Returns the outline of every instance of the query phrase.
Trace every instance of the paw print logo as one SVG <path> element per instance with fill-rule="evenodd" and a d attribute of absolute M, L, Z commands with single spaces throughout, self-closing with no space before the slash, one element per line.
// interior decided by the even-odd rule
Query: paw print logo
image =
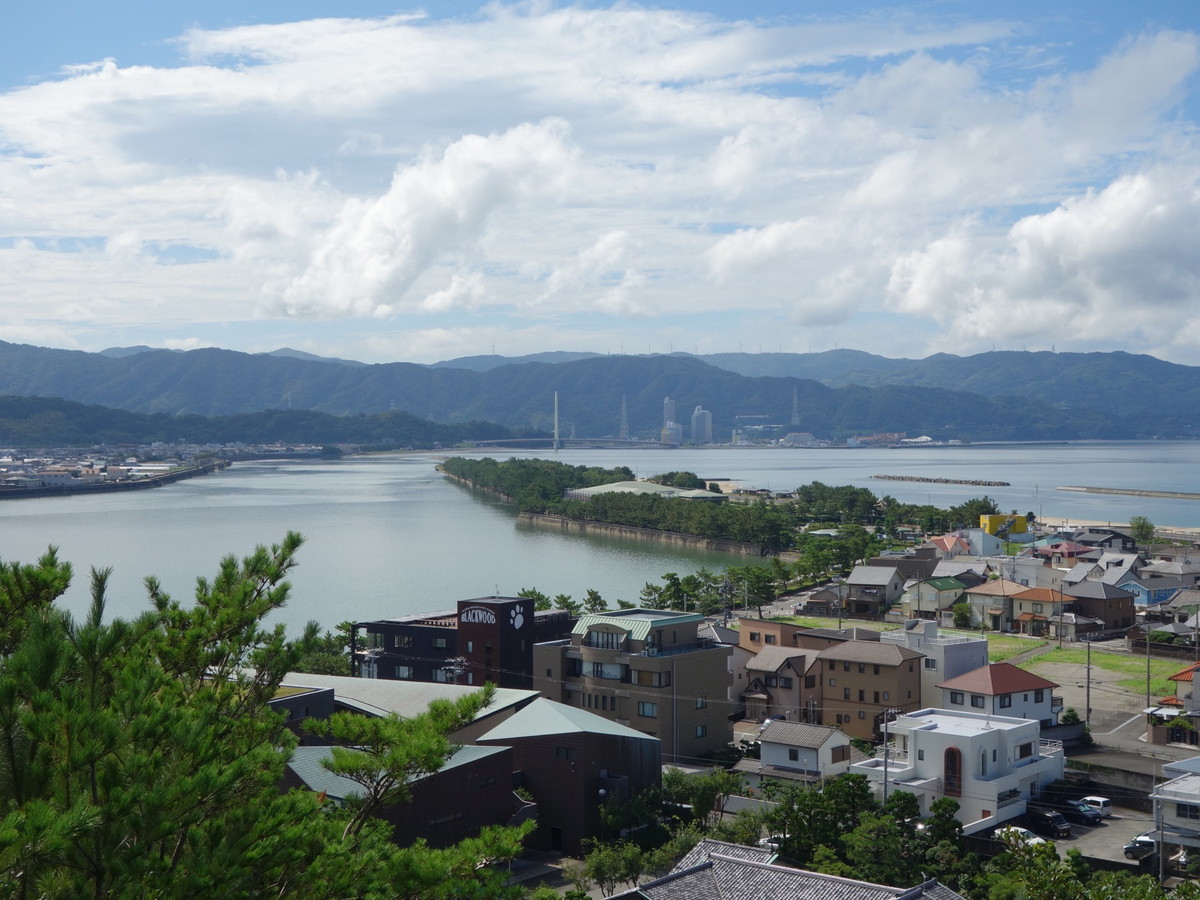
<path fill-rule="evenodd" d="M 513 608 L 510 612 L 510 623 L 514 629 L 520 630 L 524 623 L 524 616 L 522 612 L 519 608 Z"/>

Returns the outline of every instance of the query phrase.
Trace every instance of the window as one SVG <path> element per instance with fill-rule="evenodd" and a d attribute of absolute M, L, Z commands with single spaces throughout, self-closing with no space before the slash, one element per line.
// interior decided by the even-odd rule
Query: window
<path fill-rule="evenodd" d="M 772 645 L 776 643 L 776 636 L 773 634 L 766 634 L 765 637 L 765 644 Z"/>
<path fill-rule="evenodd" d="M 1041 614 L 1043 611 L 1043 603 L 1032 603 L 1032 610 L 1034 614 Z"/>
<path fill-rule="evenodd" d="M 547 668 L 546 671 L 546 677 L 549 678 L 553 678 L 553 669 L 551 668 Z"/>
<path fill-rule="evenodd" d="M 791 689 L 793 686 L 793 678 L 780 675 L 778 687 L 782 689 Z"/>
<path fill-rule="evenodd" d="M 830 660 L 828 662 L 830 672 L 831 671 L 836 671 L 837 664 L 836 661 Z"/>
<path fill-rule="evenodd" d="M 964 696 L 962 692 L 952 691 L 950 694 L 950 703 L 956 705 L 962 705 L 964 701 Z"/>
<path fill-rule="evenodd" d="M 865 719 L 865 711 L 861 710 L 859 711 L 858 712 L 858 718 L 861 719 Z"/>
<path fill-rule="evenodd" d="M 695 709 L 699 710 L 707 708 L 707 699 L 704 697 L 697 697 L 695 700 Z"/>
<path fill-rule="evenodd" d="M 703 724 L 695 725 L 694 737 L 698 739 L 706 737 L 707 733 L 707 726 Z"/>
<path fill-rule="evenodd" d="M 812 675 L 806 675 L 804 679 L 804 687 L 807 689 L 812 689 L 816 687 L 816 676 Z"/>
<path fill-rule="evenodd" d="M 788 757 L 789 761 L 799 761 L 799 752 L 797 748 L 788 748 Z"/>
<path fill-rule="evenodd" d="M 413 647 L 413 639 L 411 635 L 405 634 L 397 634 L 394 639 L 394 646 L 398 649 L 407 649 Z"/>
<path fill-rule="evenodd" d="M 884 691 L 882 695 L 884 701 L 888 701 L 890 698 L 890 692 L 886 691 Z"/>
<path fill-rule="evenodd" d="M 466 653 L 473 653 L 473 641 L 466 641 Z"/>
<path fill-rule="evenodd" d="M 850 688 L 846 687 L 848 688 L 844 688 L 843 699 L 848 700 L 851 698 Z"/>
<path fill-rule="evenodd" d="M 1012 694 L 1004 694 L 999 697 L 999 708 L 1010 708 L 1012 704 Z"/>
<path fill-rule="evenodd" d="M 778 686 L 778 680 L 777 676 L 773 675 L 767 675 L 764 679 L 764 683 L 766 687 L 771 688 Z"/>
<path fill-rule="evenodd" d="M 1034 703 L 1040 703 L 1044 702 L 1044 689 L 1039 689 L 1034 692 Z"/>
<path fill-rule="evenodd" d="M 878 704 L 880 701 L 880 692 L 876 690 L 873 694 L 873 701 L 871 702 Z"/>
<path fill-rule="evenodd" d="M 749 638 L 751 642 L 760 642 L 761 638 L 760 633 L 751 631 L 749 634 Z"/>
<path fill-rule="evenodd" d="M 653 702 L 639 701 L 638 706 L 638 715 L 642 717 L 657 717 L 657 704 Z"/>
<path fill-rule="evenodd" d="M 830 677 L 829 682 L 829 686 L 831 687 L 835 687 L 836 685 L 836 679 Z"/>
<path fill-rule="evenodd" d="M 1200 819 L 1200 805 L 1181 803 L 1176 803 L 1176 814 L 1178 818 L 1196 820 Z"/>
<path fill-rule="evenodd" d="M 621 632 L 591 631 L 587 636 L 586 642 L 587 646 L 599 649 L 620 649 L 625 635 Z"/>
<path fill-rule="evenodd" d="M 860 674 L 864 674 L 865 672 L 865 664 L 859 662 L 858 667 L 858 673 Z"/>
<path fill-rule="evenodd" d="M 671 675 L 670 671 L 635 670 L 632 674 L 635 683 L 641 686 L 660 687 L 669 687 L 671 684 Z"/>
<path fill-rule="evenodd" d="M 451 674 L 446 668 L 436 668 L 433 672 L 435 682 L 440 683 L 453 683 Z"/>
<path fill-rule="evenodd" d="M 849 661 L 844 661 L 843 664 L 843 671 L 848 672 L 850 671 L 850 665 Z"/>
<path fill-rule="evenodd" d="M 1017 746 L 1017 759 L 1025 759 L 1031 757 L 1033 754 L 1033 742 L 1028 742 Z"/>
<path fill-rule="evenodd" d="M 865 690 L 859 688 L 858 693 L 858 702 L 865 702 Z"/>
<path fill-rule="evenodd" d="M 878 665 L 874 665 L 873 668 L 873 674 L 875 675 L 879 675 L 880 673 L 880 666 Z"/>
<path fill-rule="evenodd" d="M 595 661 L 592 664 L 592 668 L 591 677 L 615 680 L 623 680 L 627 666 L 614 663 L 606 663 Z"/>
<path fill-rule="evenodd" d="M 414 675 L 414 671 L 412 666 L 402 665 L 395 666 L 395 676 L 397 679 L 408 680 L 412 679 Z"/>
<path fill-rule="evenodd" d="M 917 757 L 918 761 L 923 761 L 925 757 L 924 756 L 924 749 L 917 749 Z"/>
<path fill-rule="evenodd" d="M 447 637 L 435 637 L 432 642 L 434 649 L 447 649 L 448 645 Z"/>
<path fill-rule="evenodd" d="M 971 706 L 977 708 L 984 708 L 985 704 L 985 698 L 981 695 L 972 695 L 971 700 Z"/>
<path fill-rule="evenodd" d="M 936 671 L 937 667 L 937 660 L 933 658 L 926 657 L 924 661 L 924 668 Z"/>
<path fill-rule="evenodd" d="M 558 746 L 556 749 L 556 758 L 562 760 L 575 760 L 577 757 L 577 750 L 574 748 L 562 746 Z"/>

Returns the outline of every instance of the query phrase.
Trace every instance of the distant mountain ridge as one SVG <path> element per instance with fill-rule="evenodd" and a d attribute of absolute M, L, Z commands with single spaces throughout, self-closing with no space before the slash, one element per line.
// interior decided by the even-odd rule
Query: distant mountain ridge
<path fill-rule="evenodd" d="M 671 396 L 687 437 L 692 411 L 699 406 L 712 412 L 715 440 L 728 440 L 737 416 L 838 441 L 852 435 L 891 432 L 974 441 L 1195 436 L 1200 404 L 1200 369 L 1125 353 L 1070 354 L 998 352 L 963 358 L 942 353 L 924 360 L 895 360 L 846 349 L 813 354 L 749 354 L 617 356 L 552 353 L 517 358 L 471 357 L 429 365 L 406 363 L 366 364 L 315 357 L 295 350 L 256 355 L 212 348 L 189 351 L 148 350 L 120 356 L 50 349 L 0 342 L 0 394 L 53 397 L 147 414 L 226 416 L 268 410 L 310 410 L 340 416 L 401 411 L 442 424 L 486 420 L 509 428 L 551 430 L 554 392 L 559 392 L 560 434 L 591 438 L 618 435 L 623 401 L 632 435 L 656 439 L 662 426 L 663 397 Z"/>

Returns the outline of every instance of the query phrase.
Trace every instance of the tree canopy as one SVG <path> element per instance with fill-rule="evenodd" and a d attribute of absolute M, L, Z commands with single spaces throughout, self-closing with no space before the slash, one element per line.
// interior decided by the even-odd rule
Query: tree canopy
<path fill-rule="evenodd" d="M 71 569 L 52 548 L 35 564 L 0 566 L 0 896 L 22 898 L 191 897 L 391 897 L 506 896 L 498 874 L 479 860 L 509 858 L 519 850 L 521 831 L 499 828 L 461 846 L 437 851 L 420 844 L 401 849 L 390 842 L 391 826 L 361 814 L 367 803 L 402 799 L 402 792 L 372 794 L 363 802 L 336 809 L 309 791 L 280 792 L 279 782 L 297 739 L 267 703 L 319 632 L 314 622 L 298 640 L 288 640 L 282 625 L 267 627 L 263 621 L 286 602 L 300 536 L 290 532 L 280 544 L 223 560 L 214 579 L 198 579 L 193 604 L 181 604 L 148 578 L 150 609 L 134 621 L 105 621 L 107 571 L 93 571 L 91 611 L 79 622 L 54 605 L 71 581 Z M 430 711 L 398 728 L 385 721 L 361 737 L 380 755 L 371 765 L 386 773 L 397 756 L 428 772 L 447 753 L 446 732 L 482 700 L 467 698 L 464 706 Z M 347 755 L 339 761 L 345 771 L 362 771 L 361 758 Z M 351 727 L 338 721 L 334 737 Z"/>

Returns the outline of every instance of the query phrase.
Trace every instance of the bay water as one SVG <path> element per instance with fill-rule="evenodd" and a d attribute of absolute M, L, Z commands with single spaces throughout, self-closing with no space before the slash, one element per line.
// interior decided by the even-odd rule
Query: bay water
<path fill-rule="evenodd" d="M 63 605 L 79 616 L 87 609 L 89 568 L 111 567 L 108 615 L 130 617 L 148 608 L 142 579 L 154 574 L 177 599 L 190 600 L 197 576 L 213 577 L 222 556 L 247 554 L 255 545 L 278 542 L 290 529 L 307 539 L 292 577 L 292 599 L 278 617 L 295 633 L 310 619 L 329 629 L 342 619 L 365 620 L 452 608 L 458 600 L 534 587 L 552 596 L 562 592 L 580 599 L 589 587 L 598 590 L 614 607 L 617 599 L 636 601 L 644 584 L 672 571 L 682 575 L 704 566 L 716 569 L 753 560 L 646 541 L 569 535 L 519 523 L 512 507 L 446 480 L 434 468 L 443 453 L 357 456 L 337 461 L 262 461 L 238 463 L 223 472 L 182 481 L 159 489 L 101 495 L 19 499 L 0 502 L 0 560 L 31 562 L 53 544 L 76 571 Z M 733 480 L 740 486 L 788 490 L 813 481 L 861 486 L 906 502 L 949 506 L 986 493 L 1004 510 L 1031 511 L 1043 519 L 1122 523 L 1143 514 L 1157 525 L 1200 530 L 1200 501 L 1061 492 L 1060 484 L 1200 493 L 1200 442 L 1089 442 L 1071 444 L 834 450 L 730 447 L 674 450 L 622 449 L 471 453 L 496 457 L 539 456 L 575 465 L 628 466 L 641 476 L 686 469 L 710 480 Z M 1007 488 L 873 479 L 880 474 L 1011 482 Z"/>

